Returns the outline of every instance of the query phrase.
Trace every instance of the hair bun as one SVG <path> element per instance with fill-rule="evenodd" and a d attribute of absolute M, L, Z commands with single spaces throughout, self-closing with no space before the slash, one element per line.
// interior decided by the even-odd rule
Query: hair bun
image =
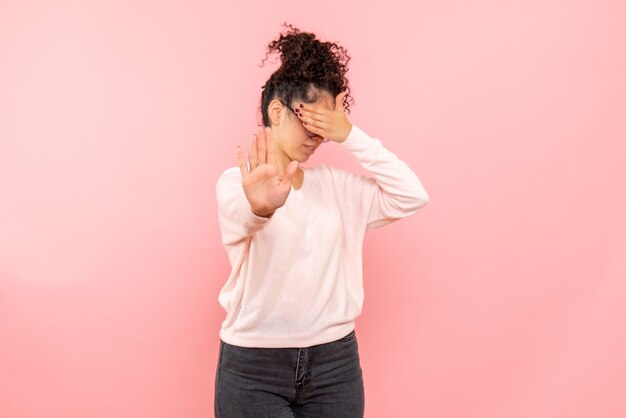
<path fill-rule="evenodd" d="M 345 75 L 348 70 L 348 64 L 350 57 L 342 46 L 332 42 L 321 42 L 314 33 L 304 32 L 290 24 L 285 23 L 282 25 L 288 29 L 267 45 L 267 51 L 261 65 L 262 66 L 270 54 L 279 53 L 281 60 L 281 67 L 273 73 L 267 83 L 263 87 L 262 104 L 263 119 L 265 126 L 269 126 L 269 122 L 265 109 L 272 98 L 278 98 L 287 103 L 291 103 L 295 98 L 310 103 L 315 101 L 315 97 L 309 95 L 310 86 L 327 91 L 335 97 L 346 89 L 348 93 L 344 99 L 344 108 L 349 112 L 350 89 Z"/>

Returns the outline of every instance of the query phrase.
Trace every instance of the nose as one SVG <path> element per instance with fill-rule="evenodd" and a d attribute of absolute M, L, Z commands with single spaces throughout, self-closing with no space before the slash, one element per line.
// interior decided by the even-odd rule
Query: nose
<path fill-rule="evenodd" d="M 327 142 L 329 141 L 320 136 L 308 130 L 306 130 L 307 136 L 312 139 L 318 141 L 316 142 L 323 143 Z"/>

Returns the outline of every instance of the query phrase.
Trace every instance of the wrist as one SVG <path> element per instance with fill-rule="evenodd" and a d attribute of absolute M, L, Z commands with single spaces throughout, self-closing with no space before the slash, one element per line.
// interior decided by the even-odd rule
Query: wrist
<path fill-rule="evenodd" d="M 256 216 L 266 218 L 270 218 L 273 214 L 275 212 L 257 211 L 251 208 L 251 212 Z"/>
<path fill-rule="evenodd" d="M 348 122 L 345 127 L 344 132 L 345 132 L 341 139 L 337 140 L 338 143 L 343 143 L 347 138 L 352 129 L 352 124 Z"/>

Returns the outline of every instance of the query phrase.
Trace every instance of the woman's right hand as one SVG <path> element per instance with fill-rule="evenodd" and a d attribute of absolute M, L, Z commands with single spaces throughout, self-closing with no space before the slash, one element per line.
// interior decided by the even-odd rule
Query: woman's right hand
<path fill-rule="evenodd" d="M 279 170 L 275 163 L 275 147 L 270 127 L 258 126 L 256 135 L 251 139 L 249 155 L 249 170 L 246 162 L 241 147 L 237 147 L 237 158 L 242 177 L 242 185 L 246 197 L 254 214 L 263 217 L 270 217 L 279 207 L 283 206 L 291 190 L 293 176 L 298 168 L 299 161 L 292 161 L 287 165 L 283 178 L 279 178 Z"/>

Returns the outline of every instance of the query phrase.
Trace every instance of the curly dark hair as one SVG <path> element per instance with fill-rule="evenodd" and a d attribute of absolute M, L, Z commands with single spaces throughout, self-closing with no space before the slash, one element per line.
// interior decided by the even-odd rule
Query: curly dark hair
<path fill-rule="evenodd" d="M 296 100 L 302 101 L 306 103 L 315 103 L 319 97 L 317 91 L 322 90 L 328 91 L 334 98 L 343 91 L 347 91 L 344 101 L 344 107 L 349 114 L 349 98 L 354 104 L 354 100 L 350 95 L 350 89 L 348 81 L 345 75 L 348 70 L 348 63 L 350 59 L 346 49 L 336 43 L 328 42 L 320 42 L 313 33 L 305 32 L 285 22 L 282 26 L 290 28 L 286 33 L 281 33 L 278 39 L 271 41 L 267 47 L 267 51 L 261 65 L 267 60 L 269 53 L 280 52 L 282 66 L 273 73 L 262 88 L 261 101 L 261 109 L 263 125 L 270 126 L 268 111 L 269 104 L 274 98 L 290 105 Z"/>

